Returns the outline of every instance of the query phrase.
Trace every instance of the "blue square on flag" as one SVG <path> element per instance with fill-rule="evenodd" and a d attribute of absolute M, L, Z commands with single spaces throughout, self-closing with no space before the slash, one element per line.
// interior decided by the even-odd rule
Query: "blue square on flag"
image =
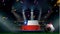
<path fill-rule="evenodd" d="M 24 25 L 27 25 L 28 21 L 29 20 L 25 20 L 24 23 Z"/>

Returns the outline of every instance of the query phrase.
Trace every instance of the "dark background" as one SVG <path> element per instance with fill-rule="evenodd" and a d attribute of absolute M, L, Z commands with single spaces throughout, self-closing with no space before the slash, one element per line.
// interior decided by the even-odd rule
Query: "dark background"
<path fill-rule="evenodd" d="M 6 0 L 3 3 L 2 0 L 0 0 L 0 32 L 6 32 L 6 31 L 9 32 L 10 30 L 3 23 L 6 22 L 6 23 L 11 25 L 12 24 L 12 28 L 14 28 L 14 26 L 15 26 L 15 28 L 18 28 L 20 26 L 18 25 L 19 23 L 17 22 L 17 23 L 14 23 L 16 20 L 15 16 L 11 12 L 12 9 L 11 9 L 13 5 L 17 10 L 16 13 L 19 14 L 21 17 L 22 18 L 22 15 L 21 12 L 23 11 L 21 9 L 25 9 L 26 8 L 27 10 L 30 10 L 30 8 L 32 5 L 35 5 L 33 6 L 35 11 L 38 11 L 39 9 L 42 8 L 42 16 L 41 16 L 41 21 L 45 21 L 43 23 L 49 23 L 49 22 L 52 22 L 55 28 L 57 29 L 55 31 L 58 32 L 59 29 L 59 25 L 58 24 L 59 24 L 59 10 L 58 9 L 59 9 L 59 6 L 58 5 L 54 6 L 54 4 L 56 4 L 57 3 L 57 0 L 37 0 L 38 4 L 37 6 L 36 3 L 35 4 L 33 3 L 34 2 L 34 0 L 20 0 L 20 1 L 24 1 L 24 3 L 22 4 L 20 2 L 16 2 L 16 0 Z M 48 13 L 48 10 L 50 10 L 51 11 L 52 10 L 53 12 L 52 13 L 50 12 L 50 13 Z M 45 16 L 47 16 L 47 18 L 44 18 Z M 37 17 L 34 18 L 34 19 L 37 19 Z M 38 16 L 37 14 L 35 16 Z M 26 18 L 29 19 L 29 17 Z M 29 14 L 30 12 L 28 12 Z M 48 14 L 48 16 L 46 14 Z M 5 3 L 5 6 L 4 3 Z M 36 12 L 33 12 L 36 13 Z M 17 5 L 19 5 L 17 6 Z M 26 6 L 28 6 L 26 7 Z M 49 15 L 49 14 L 51 14 Z M 3 20 L 5 20 L 3 21 Z M 13 26 L 13 25 L 15 25 Z M 25 7 L 25 8 L 24 8 Z M 38 12 L 37 12 L 38 13 Z M 3 18 L 3 19 L 2 19 Z M 18 27 L 17 26 L 18 26 Z M 11 27 L 10 27 L 11 28 Z M 14 31 L 14 30 L 13 31 Z"/>

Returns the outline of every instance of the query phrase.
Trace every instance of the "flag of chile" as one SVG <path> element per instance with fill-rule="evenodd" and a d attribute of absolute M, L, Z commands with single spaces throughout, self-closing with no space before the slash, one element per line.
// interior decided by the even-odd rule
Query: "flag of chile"
<path fill-rule="evenodd" d="M 23 26 L 22 24 L 22 31 L 39 31 L 40 29 L 40 25 L 39 25 L 37 20 L 27 20 L 29 21 L 25 21 L 24 24 Z"/>

